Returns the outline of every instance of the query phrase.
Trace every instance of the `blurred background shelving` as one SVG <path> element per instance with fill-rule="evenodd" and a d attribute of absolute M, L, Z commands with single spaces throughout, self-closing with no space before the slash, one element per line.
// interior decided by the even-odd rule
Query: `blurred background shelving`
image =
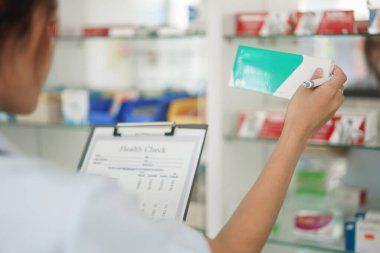
<path fill-rule="evenodd" d="M 59 5 L 59 23 L 55 40 L 55 53 L 50 74 L 46 81 L 45 89 L 40 98 L 36 112 L 30 116 L 0 115 L 0 130 L 24 152 L 55 163 L 64 168 L 76 171 L 81 154 L 93 125 L 111 125 L 120 122 L 157 121 L 174 120 L 185 123 L 205 123 L 205 115 L 207 79 L 207 59 L 205 23 L 205 2 L 201 0 L 181 1 L 112 0 L 107 2 L 96 0 L 60 0 Z M 205 233 L 205 161 L 203 161 L 195 188 L 189 213 L 189 223 Z M 69 116 L 67 110 L 83 112 L 73 121 L 73 115 Z"/>
<path fill-rule="evenodd" d="M 344 149 L 350 149 L 367 150 L 380 151 L 380 140 L 378 137 L 377 139 L 373 139 L 373 140 L 362 145 L 358 144 L 348 144 L 334 143 L 310 141 L 307 145 L 308 147 L 321 148 Z M 277 143 L 277 139 L 272 138 L 252 137 L 242 137 L 238 135 L 226 135 L 224 140 L 231 142 L 240 142 L 253 143 L 257 142 L 273 144 Z"/>
<path fill-rule="evenodd" d="M 373 110 L 380 107 L 379 93 L 376 89 L 376 80 L 368 75 L 365 56 L 363 52 L 366 41 L 380 38 L 379 34 L 238 36 L 235 31 L 235 17 L 237 13 L 264 11 L 292 11 L 339 10 L 354 9 L 357 16 L 363 18 L 368 10 L 364 0 L 319 0 L 263 1 L 191 0 L 187 1 L 173 0 L 111 0 L 106 3 L 101 0 L 61 0 L 60 5 L 60 35 L 56 39 L 56 52 L 51 73 L 47 80 L 46 93 L 62 92 L 67 89 L 87 91 L 89 95 L 100 94 L 113 103 L 116 94 L 127 94 L 131 97 L 148 99 L 162 97 L 165 92 L 186 92 L 188 96 L 198 100 L 196 107 L 206 115 L 200 122 L 207 122 L 210 126 L 207 139 L 207 144 L 189 212 L 189 224 L 213 237 L 230 216 L 258 176 L 276 144 L 276 140 L 238 137 L 237 131 L 240 111 L 254 111 L 269 105 L 285 109 L 287 101 L 255 93 L 232 89 L 228 85 L 237 46 L 243 44 L 277 50 L 331 58 L 344 69 L 349 77 L 346 93 L 351 96 L 346 99 L 344 107 Z M 21 120 L 16 122 L 0 124 L 0 130 L 25 152 L 54 162 L 64 167 L 75 170 L 91 127 L 88 123 L 76 126 L 64 124 L 62 117 L 59 121 L 39 123 Z M 378 171 L 380 143 L 378 139 L 366 145 L 348 145 L 310 144 L 302 159 L 339 172 L 337 182 L 368 189 L 368 208 L 380 209 L 380 190 L 377 180 L 380 172 Z M 268 253 L 345 252 L 343 235 L 328 243 L 322 240 L 306 240 L 296 236 L 292 223 L 295 211 L 288 209 L 289 201 L 286 202 L 272 236 L 263 252 Z M 177 33 L 162 35 L 157 34 L 105 36 L 88 36 L 82 34 L 84 28 L 111 26 L 130 23 L 156 28 L 164 24 L 175 27 Z"/>
<path fill-rule="evenodd" d="M 234 34 L 224 35 L 224 38 L 227 40 L 251 39 L 298 39 L 311 38 L 326 37 L 331 38 L 338 37 L 336 38 L 353 37 L 379 37 L 380 35 L 380 34 L 358 33 L 353 33 L 351 34 L 311 34 L 297 35 L 293 34 L 289 35 L 282 35 L 278 34 L 270 35 L 242 35 Z"/>
<path fill-rule="evenodd" d="M 182 33 L 184 34 L 160 35 L 153 34 L 141 35 L 134 35 L 130 36 L 122 35 L 96 36 L 76 35 L 59 35 L 59 36 L 55 38 L 56 42 L 68 42 L 72 41 L 77 42 L 75 41 L 93 40 L 91 39 L 98 40 L 96 39 L 101 40 L 101 39 L 106 40 L 123 40 L 127 41 L 142 40 L 155 40 L 174 39 L 172 40 L 178 39 L 199 38 L 203 38 L 207 35 L 203 33 Z"/>
<path fill-rule="evenodd" d="M 295 0 L 293 1 L 272 1 L 252 2 L 236 1 L 232 3 L 225 1 L 218 6 L 213 5 L 214 11 L 220 14 L 219 18 L 224 21 L 222 27 L 209 32 L 216 36 L 212 42 L 215 50 L 211 64 L 222 62 L 216 68 L 209 66 L 213 74 L 222 73 L 214 79 L 218 83 L 222 83 L 220 91 L 208 96 L 213 115 L 209 117 L 210 124 L 218 124 L 221 128 L 217 129 L 210 127 L 210 132 L 215 131 L 209 140 L 215 155 L 210 157 L 209 174 L 211 185 L 208 190 L 210 215 L 208 222 L 210 234 L 215 234 L 228 219 L 259 175 L 276 144 L 276 140 L 271 139 L 239 137 L 238 130 L 241 112 L 254 112 L 275 107 L 282 111 L 286 110 L 287 101 L 247 91 L 232 89 L 227 87 L 231 76 L 231 70 L 235 57 L 236 50 L 239 45 L 254 46 L 269 49 L 334 59 L 337 65 L 341 66 L 349 77 L 345 92 L 347 96 L 343 108 L 356 108 L 369 111 L 380 108 L 379 93 L 376 80 L 370 78 L 365 51 L 365 43 L 379 39 L 379 34 L 342 34 L 280 35 L 276 34 L 263 36 L 247 35 L 241 36 L 236 33 L 236 13 L 267 12 L 345 10 L 355 10 L 355 18 L 368 19 L 367 1 L 329 1 Z M 379 188 L 375 178 L 379 176 L 378 165 L 379 147 L 378 138 L 367 145 L 349 145 L 309 144 L 297 169 L 289 194 L 298 198 L 294 188 L 305 167 L 302 163 L 309 163 L 320 172 L 339 176 L 333 180 L 333 185 L 348 185 L 368 190 L 368 201 L 366 208 L 379 210 Z M 312 196 L 301 198 L 305 203 L 295 203 L 287 198 L 273 233 L 264 252 L 346 252 L 344 236 L 342 234 L 336 238 L 322 239 L 316 233 L 312 239 L 298 234 L 294 222 L 299 210 L 310 209 L 330 211 L 336 208 L 327 203 L 315 206 L 310 206 L 316 199 Z M 332 192 L 329 188 L 320 202 L 326 201 Z M 339 229 L 344 230 L 343 223 L 347 217 L 341 217 Z"/>

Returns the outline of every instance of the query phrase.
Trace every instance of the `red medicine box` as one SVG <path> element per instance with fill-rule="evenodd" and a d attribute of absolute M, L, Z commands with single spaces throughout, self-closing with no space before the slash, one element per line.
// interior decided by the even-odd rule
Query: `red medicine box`
<path fill-rule="evenodd" d="M 310 138 L 310 141 L 314 142 L 335 144 L 352 145 L 363 145 L 376 138 L 378 122 L 377 117 L 377 111 L 362 112 L 353 110 L 349 112 L 339 112 L 330 120 L 316 133 Z M 280 137 L 285 123 L 285 113 L 281 111 L 270 111 L 261 110 L 251 113 L 243 112 L 240 114 L 238 135 L 242 137 L 252 137 L 276 139 Z"/>
<path fill-rule="evenodd" d="M 268 16 L 268 12 L 259 12 L 255 13 L 246 13 L 238 14 L 236 17 L 236 31 L 237 35 L 244 36 L 249 36 L 247 35 L 255 36 L 260 35 L 261 32 L 265 24 L 266 17 Z"/>
<path fill-rule="evenodd" d="M 82 31 L 82 35 L 84 36 L 93 37 L 91 36 L 100 37 L 105 37 L 109 36 L 110 27 L 85 27 Z"/>
<path fill-rule="evenodd" d="M 297 12 L 293 13 L 291 20 L 293 25 L 293 33 L 298 35 L 309 34 L 350 34 L 354 33 L 355 20 L 354 17 L 354 11 L 326 11 L 324 12 Z"/>
<path fill-rule="evenodd" d="M 317 34 L 350 34 L 354 33 L 354 26 L 355 22 L 354 17 L 354 11 L 327 11 L 323 13 L 323 15 L 322 19 L 317 30 Z"/>
<path fill-rule="evenodd" d="M 246 13 L 238 14 L 236 18 L 236 22 L 237 26 L 236 29 L 237 35 L 244 36 L 257 36 L 280 35 L 289 35 L 292 31 L 291 16 L 289 12 L 269 12 L 271 13 L 263 12 L 259 12 L 255 13 Z"/>

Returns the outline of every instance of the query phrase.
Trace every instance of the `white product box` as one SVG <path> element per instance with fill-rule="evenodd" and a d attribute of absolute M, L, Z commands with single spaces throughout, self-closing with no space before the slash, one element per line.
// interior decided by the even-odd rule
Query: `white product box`
<path fill-rule="evenodd" d="M 344 212 L 345 217 L 351 217 L 359 210 L 365 207 L 367 203 L 368 199 L 368 195 L 367 190 L 359 187 L 349 186 L 340 186 L 332 191 L 331 195 L 332 203 L 337 207 Z"/>
<path fill-rule="evenodd" d="M 377 138 L 378 132 L 378 110 L 371 110 L 371 111 L 353 108 L 349 109 L 343 109 L 338 111 L 331 121 L 329 121 L 325 127 L 326 141 L 332 144 L 362 145 L 369 144 Z M 315 136 L 316 140 L 321 139 Z"/>
<path fill-rule="evenodd" d="M 236 33 L 239 35 L 244 36 L 251 35 L 255 36 L 281 35 L 287 35 L 292 33 L 291 12 L 252 12 L 250 13 L 239 13 L 236 17 Z"/>
<path fill-rule="evenodd" d="M 259 92 L 274 96 L 290 99 L 301 85 L 306 81 L 309 81 L 316 69 L 321 68 L 323 71 L 323 77 L 328 78 L 333 71 L 334 63 L 332 60 L 310 56 L 296 54 L 240 45 L 237 51 L 230 83 L 231 87 Z"/>
<path fill-rule="evenodd" d="M 368 7 L 369 9 L 373 9 L 375 8 L 380 9 L 380 0 L 369 0 L 367 1 Z"/>
<path fill-rule="evenodd" d="M 72 125 L 79 126 L 88 124 L 89 112 L 89 92 L 86 90 L 66 89 L 62 94 L 62 111 L 64 123 L 68 125 Z"/>
<path fill-rule="evenodd" d="M 354 31 L 354 26 L 355 22 L 354 15 L 354 11 L 325 11 L 323 12 L 297 12 L 293 13 L 292 18 L 294 33 L 298 35 L 317 34 L 352 34 Z"/>
<path fill-rule="evenodd" d="M 356 213 L 355 217 L 358 219 L 375 220 L 380 221 L 380 211 L 372 210 L 367 210 L 365 211 L 360 211 Z"/>
<path fill-rule="evenodd" d="M 346 242 L 346 250 L 363 253 L 378 253 L 380 248 L 380 221 L 368 220 L 353 220 L 346 222 L 345 226 Z"/>
<path fill-rule="evenodd" d="M 376 34 L 380 33 L 380 7 L 377 8 L 379 9 L 370 9 L 370 18 L 368 24 L 368 33 L 372 34 Z"/>

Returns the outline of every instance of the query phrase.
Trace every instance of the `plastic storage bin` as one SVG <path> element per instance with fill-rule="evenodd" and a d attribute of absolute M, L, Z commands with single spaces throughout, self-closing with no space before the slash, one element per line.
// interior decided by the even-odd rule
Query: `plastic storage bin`
<path fill-rule="evenodd" d="M 113 125 L 117 123 L 118 119 L 118 115 L 113 115 L 110 113 L 110 109 L 113 103 L 113 98 L 105 98 L 103 97 L 99 94 L 94 94 L 96 95 L 91 95 L 90 100 L 90 106 L 89 121 L 91 125 Z"/>
<path fill-rule="evenodd" d="M 148 122 L 167 121 L 167 116 L 168 108 L 172 102 L 178 99 L 188 98 L 190 96 L 184 92 L 179 93 L 168 93 L 160 98 L 154 99 L 148 99 L 144 98 L 137 100 L 131 101 L 124 103 L 121 109 L 120 117 L 120 121 L 125 122 Z"/>
<path fill-rule="evenodd" d="M 192 98 L 188 98 L 176 100 L 171 103 L 168 114 L 168 120 L 180 124 L 202 124 L 206 123 L 206 117 L 205 113 L 206 99 L 203 97 L 194 97 Z"/>

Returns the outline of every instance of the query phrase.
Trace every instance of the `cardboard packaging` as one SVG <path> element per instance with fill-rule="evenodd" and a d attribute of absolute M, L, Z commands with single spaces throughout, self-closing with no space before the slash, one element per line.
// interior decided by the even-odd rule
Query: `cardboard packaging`
<path fill-rule="evenodd" d="M 364 253 L 378 253 L 380 248 L 380 221 L 372 220 L 361 220 L 351 219 L 346 222 L 345 225 L 346 249 L 348 251 Z"/>
<path fill-rule="evenodd" d="M 62 93 L 62 111 L 64 124 L 68 125 L 79 126 L 87 125 L 89 120 L 89 93 L 87 90 L 67 89 Z"/>
<path fill-rule="evenodd" d="M 361 34 L 365 34 L 369 33 L 369 22 L 366 20 L 357 20 L 355 21 L 356 33 Z"/>
<path fill-rule="evenodd" d="M 370 16 L 368 24 L 368 33 L 372 34 L 376 34 L 380 33 L 380 6 L 379 9 L 370 9 Z"/>
<path fill-rule="evenodd" d="M 256 36 L 281 35 L 287 35 L 292 33 L 292 26 L 289 12 L 270 12 L 272 13 L 264 12 L 254 12 L 250 13 L 241 13 L 236 16 L 236 34 L 240 36 Z"/>
<path fill-rule="evenodd" d="M 175 100 L 170 104 L 168 112 L 168 121 L 175 122 L 178 124 L 202 124 L 206 123 L 206 99 L 201 97 L 197 97 L 193 98 L 188 98 Z"/>
<path fill-rule="evenodd" d="M 343 222 L 341 216 L 339 212 L 325 211 L 318 211 L 302 210 L 297 213 L 294 219 L 294 227 L 296 236 L 303 239 L 312 240 L 332 241 L 336 239 L 341 237 L 343 233 Z"/>
<path fill-rule="evenodd" d="M 367 0 L 367 5 L 369 9 L 380 9 L 380 0 Z"/>
<path fill-rule="evenodd" d="M 380 221 L 380 211 L 372 210 L 366 210 L 364 211 L 360 211 L 355 214 L 355 217 L 358 219 L 375 220 Z"/>
<path fill-rule="evenodd" d="M 356 211 L 364 208 L 368 201 L 368 193 L 367 189 L 351 186 L 345 186 L 347 185 L 338 187 L 331 192 L 332 203 L 337 207 L 344 212 L 346 218 L 354 216 Z"/>
<path fill-rule="evenodd" d="M 287 35 L 292 34 L 301 35 L 324 34 L 351 34 L 355 32 L 355 24 L 354 11 L 342 11 L 309 12 L 261 12 L 241 13 L 236 16 L 236 34 L 240 36 L 257 36 L 280 35 Z"/>
<path fill-rule="evenodd" d="M 132 37 L 137 35 L 137 28 L 133 26 L 132 26 L 124 25 L 126 26 L 122 26 L 102 27 L 87 27 L 82 30 L 82 34 L 83 36 L 92 37 L 109 37 L 107 36 L 114 37 Z"/>
<path fill-rule="evenodd" d="M 292 33 L 298 35 L 312 35 L 316 33 L 319 23 L 320 23 L 321 15 L 316 12 L 297 12 L 293 13 L 291 18 L 292 24 Z"/>
<path fill-rule="evenodd" d="M 82 35 L 85 36 L 90 36 L 88 37 L 94 36 L 105 37 L 109 36 L 110 28 L 108 27 L 87 27 L 82 30 Z"/>
<path fill-rule="evenodd" d="M 341 110 L 316 134 L 312 138 L 313 141 L 327 142 L 332 144 L 355 145 L 361 145 L 368 144 L 377 137 L 378 115 L 378 111 L 374 110 L 370 111 L 359 110 L 355 109 L 349 110 Z"/>
<path fill-rule="evenodd" d="M 290 99 L 302 83 L 309 80 L 317 68 L 322 68 L 325 77 L 328 77 L 333 70 L 334 64 L 333 60 L 282 52 L 246 46 L 239 46 L 233 68 L 233 72 L 230 85 L 232 87 L 250 90 L 284 98 Z"/>
<path fill-rule="evenodd" d="M 242 112 L 240 115 L 238 130 L 238 134 L 240 137 L 253 138 L 265 138 L 276 139 L 280 137 L 284 126 L 285 117 L 285 113 L 281 111 L 268 111 L 260 110 L 252 113 L 246 112 Z"/>
<path fill-rule="evenodd" d="M 378 115 L 378 110 L 367 111 L 355 109 L 346 110 L 341 110 L 315 134 L 310 139 L 310 141 L 320 143 L 327 143 L 341 145 L 361 145 L 368 144 L 377 137 Z M 241 113 L 240 118 L 238 135 L 242 137 L 247 137 L 270 138 L 277 139 L 281 135 L 285 120 L 285 112 L 281 111 L 272 111 L 260 110 L 252 113 L 244 112 Z"/>
<path fill-rule="evenodd" d="M 327 11 L 323 12 L 294 12 L 291 19 L 293 24 L 293 33 L 298 35 L 319 34 L 350 34 L 354 33 L 355 20 L 354 17 L 354 11 Z"/>

